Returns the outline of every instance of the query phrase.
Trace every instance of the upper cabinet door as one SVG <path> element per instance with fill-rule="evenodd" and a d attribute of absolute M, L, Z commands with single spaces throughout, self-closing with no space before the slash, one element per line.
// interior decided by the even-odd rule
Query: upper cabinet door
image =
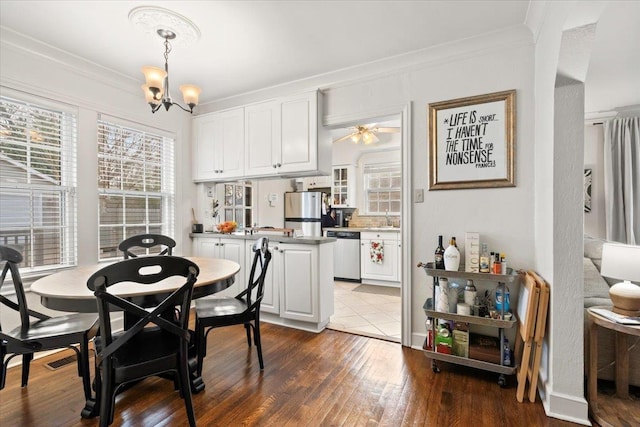
<path fill-rule="evenodd" d="M 316 92 L 312 92 L 281 99 L 280 109 L 281 115 L 281 136 L 280 153 L 275 153 L 280 159 L 281 166 L 278 167 L 278 173 L 287 173 L 317 169 L 317 99 Z"/>
<path fill-rule="evenodd" d="M 215 179 L 216 171 L 215 160 L 215 149 L 214 145 L 217 123 L 215 119 L 211 114 L 206 116 L 201 116 L 193 118 L 193 140 L 192 144 L 193 162 L 193 180 L 210 180 Z"/>
<path fill-rule="evenodd" d="M 221 155 L 216 156 L 221 160 L 218 166 L 218 173 L 221 178 L 241 178 L 244 174 L 244 108 L 238 109 L 222 113 L 220 118 L 221 124 L 221 143 L 216 147 L 221 151 Z"/>
<path fill-rule="evenodd" d="M 245 107 L 245 175 L 250 176 L 267 175 L 276 173 L 280 160 L 278 156 L 280 140 L 280 110 L 278 101 L 271 101 Z"/>
<path fill-rule="evenodd" d="M 213 181 L 221 179 L 242 178 L 244 174 L 243 154 L 244 150 L 244 108 L 199 116 L 193 119 L 193 133 L 194 137 L 192 150 L 194 170 L 193 179 L 197 181 Z"/>
<path fill-rule="evenodd" d="M 333 167 L 332 181 L 331 183 L 332 199 L 331 203 L 333 207 L 355 207 L 355 167 L 348 165 L 343 166 L 337 166 Z"/>

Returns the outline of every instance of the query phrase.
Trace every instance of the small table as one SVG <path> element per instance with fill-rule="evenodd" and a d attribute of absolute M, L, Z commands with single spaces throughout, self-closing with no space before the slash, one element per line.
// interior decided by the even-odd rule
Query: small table
<path fill-rule="evenodd" d="M 96 272 L 108 264 L 104 263 L 86 266 L 82 266 L 58 272 L 36 280 L 31 286 L 30 290 L 41 297 L 42 305 L 51 309 L 70 312 L 97 312 L 96 299 L 93 292 L 87 286 L 88 279 Z M 185 257 L 198 265 L 200 271 L 193 292 L 193 299 L 219 292 L 231 286 L 235 280 L 235 276 L 240 270 L 240 264 L 229 260 L 213 258 L 195 257 Z M 185 278 L 176 276 L 151 285 L 142 286 L 125 282 L 115 284 L 109 288 L 109 292 L 128 299 L 143 307 L 155 307 L 174 291 L 185 283 Z M 83 418 L 89 418 L 97 415 L 97 406 L 94 396 L 86 402 L 81 414 Z M 201 377 L 192 375 L 191 383 L 192 390 L 196 393 L 204 390 L 204 383 Z"/>
<path fill-rule="evenodd" d="M 612 310 L 611 306 L 598 306 L 587 309 L 589 324 L 589 358 L 588 381 L 588 400 L 593 420 L 604 426 L 612 425 L 602 418 L 598 412 L 597 396 L 598 336 L 598 327 L 609 329 L 615 331 L 615 367 L 616 395 L 620 398 L 629 399 L 629 381 L 628 374 L 629 368 L 628 335 L 640 336 L 640 326 L 636 326 L 621 324 L 600 315 L 593 311 L 593 309 L 601 309 Z"/>

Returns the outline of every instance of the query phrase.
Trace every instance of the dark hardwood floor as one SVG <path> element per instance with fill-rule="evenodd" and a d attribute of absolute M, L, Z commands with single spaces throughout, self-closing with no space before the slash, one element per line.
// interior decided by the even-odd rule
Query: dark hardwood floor
<path fill-rule="evenodd" d="M 428 426 L 571 426 L 575 424 L 546 417 L 541 403 L 517 403 L 515 378 L 510 377 L 506 389 L 497 385 L 497 374 L 441 363 L 441 373 L 433 373 L 429 361 L 421 351 L 404 348 L 398 344 L 329 330 L 316 334 L 262 323 L 265 370 L 260 372 L 255 348 L 248 350 L 243 326 L 217 329 L 210 334 L 203 376 L 207 389 L 193 397 L 199 426 Z M 68 354 L 58 354 L 34 361 L 28 387 L 20 388 L 20 368 L 9 369 L 6 387 L 0 393 L 0 426 L 96 426 L 99 419 L 84 420 L 79 417 L 84 402 L 80 379 L 76 374 L 76 366 L 73 362 L 53 372 L 43 365 Z M 172 382 L 158 378 L 150 378 L 121 393 L 117 399 L 114 426 L 188 426 L 183 402 L 173 390 Z"/>

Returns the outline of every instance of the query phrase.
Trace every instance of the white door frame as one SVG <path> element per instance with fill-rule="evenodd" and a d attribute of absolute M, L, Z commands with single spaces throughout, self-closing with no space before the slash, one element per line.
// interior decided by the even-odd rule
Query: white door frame
<path fill-rule="evenodd" d="M 412 253 L 412 242 L 410 230 L 412 229 L 412 169 L 411 154 L 412 146 L 411 133 L 412 125 L 411 121 L 412 113 L 412 105 L 409 101 L 406 105 L 389 106 L 378 109 L 373 113 L 362 112 L 348 116 L 342 116 L 333 119 L 329 117 L 324 117 L 324 125 L 333 128 L 350 126 L 356 123 L 373 122 L 380 118 L 388 116 L 401 116 L 401 148 L 402 170 L 402 203 L 401 226 L 401 251 L 402 255 L 401 272 L 401 307 L 402 311 L 401 326 L 401 345 L 411 347 L 412 323 L 411 303 L 412 287 L 412 271 L 411 267 Z"/>

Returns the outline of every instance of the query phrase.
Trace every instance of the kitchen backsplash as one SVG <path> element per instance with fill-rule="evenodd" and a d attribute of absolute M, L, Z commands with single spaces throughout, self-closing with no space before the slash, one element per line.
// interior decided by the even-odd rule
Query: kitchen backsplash
<path fill-rule="evenodd" d="M 385 216 L 359 216 L 357 208 L 352 214 L 351 219 L 349 223 L 349 227 L 361 228 L 376 227 L 382 227 L 387 225 Z M 389 225 L 393 225 L 395 227 L 400 227 L 400 216 L 389 215 L 389 219 L 390 223 Z"/>

